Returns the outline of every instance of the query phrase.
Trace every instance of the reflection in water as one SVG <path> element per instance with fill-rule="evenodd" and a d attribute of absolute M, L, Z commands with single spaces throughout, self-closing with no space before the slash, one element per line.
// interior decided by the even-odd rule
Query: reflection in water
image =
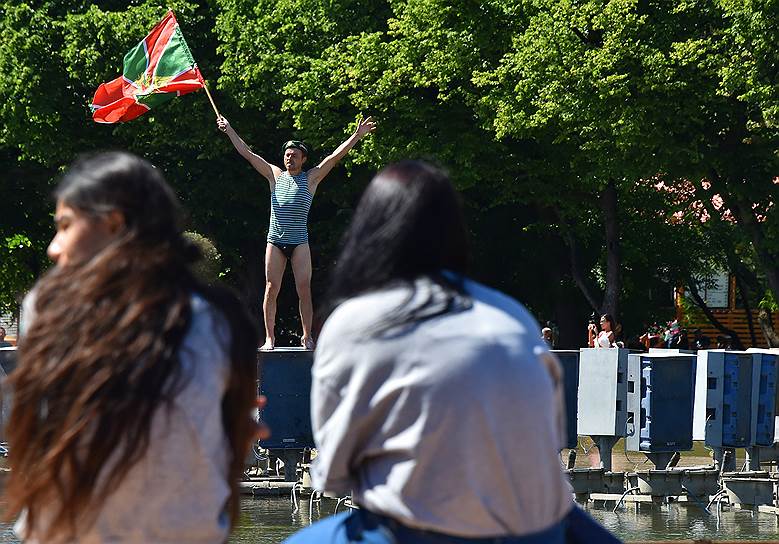
<path fill-rule="evenodd" d="M 269 544 L 281 542 L 285 538 L 298 530 L 323 517 L 333 514 L 337 505 L 337 501 L 326 498 L 310 507 L 309 497 L 301 497 L 299 505 L 299 511 L 293 514 L 294 507 L 289 499 L 277 498 L 258 499 L 246 498 L 242 499 L 240 518 L 229 541 L 233 544 Z M 344 511 L 342 504 L 339 511 Z"/>
<path fill-rule="evenodd" d="M 779 524 L 776 516 L 744 510 L 723 510 L 719 517 L 707 514 L 700 506 L 673 504 L 658 506 L 629 504 L 615 513 L 611 511 L 614 505 L 604 507 L 600 504 L 587 506 L 589 513 L 620 538 L 631 541 L 652 540 L 674 540 L 707 538 L 721 540 L 775 540 L 779 532 Z M 291 502 L 283 499 L 245 499 L 242 504 L 243 514 L 230 542 L 245 544 L 279 542 L 297 530 L 322 517 L 333 513 L 336 504 L 334 500 L 324 499 L 319 507 L 314 503 L 313 514 L 309 510 L 308 500 L 301 501 L 300 511 L 293 516 Z"/>
<path fill-rule="evenodd" d="M 724 509 L 718 518 L 713 507 L 711 516 L 700 507 L 688 504 L 650 505 L 629 504 L 615 513 L 612 512 L 613 504 L 604 508 L 599 504 L 587 507 L 590 514 L 616 535 L 625 540 L 656 540 L 697 539 L 738 540 L 776 540 L 779 535 L 779 524 L 775 515 L 744 510 Z"/>
<path fill-rule="evenodd" d="M 779 536 L 779 524 L 775 515 L 745 511 L 724 509 L 718 519 L 716 515 L 708 515 L 698 506 L 673 504 L 660 506 L 628 504 L 616 513 L 612 513 L 613 505 L 604 507 L 599 503 L 588 507 L 588 511 L 613 533 L 625 540 L 653 540 L 700 539 L 705 538 L 723 540 L 776 540 Z M 233 544 L 274 544 L 310 523 L 333 513 L 336 506 L 336 500 L 325 499 L 319 504 L 313 504 L 313 512 L 309 507 L 308 497 L 303 497 L 299 505 L 299 511 L 293 515 L 293 506 L 288 499 L 243 499 L 241 517 L 229 542 Z M 0 527 L 0 544 L 18 543 L 9 525 L 3 523 Z"/>
<path fill-rule="evenodd" d="M 779 536 L 779 524 L 776 515 L 737 510 L 724 509 L 718 519 L 716 515 L 709 515 L 698 506 L 673 504 L 660 506 L 628 504 L 616 513 L 612 512 L 613 505 L 604 507 L 599 503 L 587 507 L 589 512 L 615 534 L 625 540 L 670 540 L 683 539 L 776 540 Z M 242 504 L 242 518 L 230 542 L 243 544 L 256 543 L 275 543 L 319 518 L 332 513 L 337 503 L 333 500 L 324 499 L 319 507 L 315 503 L 311 514 L 307 499 L 301 502 L 299 512 L 292 516 L 293 507 L 289 500 L 277 499 L 245 499 Z"/>

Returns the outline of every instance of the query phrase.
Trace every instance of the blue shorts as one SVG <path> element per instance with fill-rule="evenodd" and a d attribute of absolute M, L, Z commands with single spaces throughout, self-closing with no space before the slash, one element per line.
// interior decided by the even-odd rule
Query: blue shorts
<path fill-rule="evenodd" d="M 538 533 L 517 537 L 512 536 L 479 538 L 462 538 L 435 532 L 410 528 L 402 525 L 390 518 L 374 514 L 362 509 L 353 510 L 329 517 L 296 533 L 283 542 L 290 544 L 322 544 L 326 543 L 343 544 L 358 542 L 362 544 L 533 544 L 612 544 L 621 542 L 575 505 L 565 519 L 552 527 Z"/>

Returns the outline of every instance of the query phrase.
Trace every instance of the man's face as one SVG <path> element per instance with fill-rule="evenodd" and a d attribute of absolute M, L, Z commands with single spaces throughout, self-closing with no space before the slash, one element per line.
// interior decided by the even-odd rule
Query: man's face
<path fill-rule="evenodd" d="M 48 257 L 57 265 L 64 266 L 86 262 L 104 248 L 116 235 L 117 227 L 116 218 L 108 217 L 93 217 L 58 200 L 55 215 L 56 233 L 47 250 Z"/>
<path fill-rule="evenodd" d="M 284 154 L 284 164 L 288 172 L 297 172 L 301 170 L 306 158 L 301 150 L 296 148 L 288 148 Z"/>
<path fill-rule="evenodd" d="M 5 337 L 6 333 L 6 330 L 2 327 L 0 327 L 0 341 L 3 341 Z"/>

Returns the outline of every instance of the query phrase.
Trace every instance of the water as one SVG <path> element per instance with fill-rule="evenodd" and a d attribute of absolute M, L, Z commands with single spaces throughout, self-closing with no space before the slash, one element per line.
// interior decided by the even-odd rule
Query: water
<path fill-rule="evenodd" d="M 707 514 L 700 506 L 673 504 L 660 506 L 643 504 L 628 504 L 626 508 L 613 513 L 613 502 L 610 507 L 588 505 L 587 511 L 614 534 L 626 541 L 676 540 L 689 539 L 735 540 L 746 541 L 753 540 L 770 541 L 779 539 L 779 523 L 776 515 L 745 510 L 723 509 L 719 517 Z"/>
<path fill-rule="evenodd" d="M 590 503 L 587 507 L 588 512 L 619 538 L 629 541 L 700 539 L 733 540 L 779 540 L 779 518 L 773 514 L 759 513 L 745 510 L 723 509 L 718 519 L 716 515 L 708 515 L 700 506 L 673 504 L 659 506 L 630 504 L 616 513 L 612 513 L 613 503 L 607 508 Z M 308 499 L 301 501 L 299 513 L 292 514 L 293 508 L 289 499 L 243 499 L 241 520 L 229 542 L 238 544 L 271 543 L 279 542 L 297 530 L 322 517 L 333 513 L 337 501 L 325 499 L 310 512 Z"/>
<path fill-rule="evenodd" d="M 689 539 L 736 540 L 746 541 L 755 540 L 770 541 L 779 539 L 779 523 L 776 515 L 723 508 L 719 521 L 715 515 L 708 515 L 698 506 L 674 504 L 660 506 L 627 504 L 626 508 L 614 513 L 608 508 L 590 504 L 586 509 L 599 521 L 617 536 L 628 541 L 676 540 Z M 326 498 L 319 505 L 314 504 L 313 511 L 309 509 L 308 497 L 304 497 L 300 503 L 298 512 L 293 515 L 293 507 L 289 499 L 278 498 L 264 499 L 243 498 L 240 519 L 229 541 L 232 544 L 275 544 L 311 522 L 333 513 L 337 502 Z M 21 542 L 15 537 L 9 525 L 1 525 L 0 530 L 0 544 Z"/>
<path fill-rule="evenodd" d="M 277 498 L 243 498 L 241 505 L 241 516 L 229 541 L 232 544 L 268 544 L 281 542 L 285 538 L 314 521 L 333 514 L 337 505 L 337 501 L 324 498 L 320 503 L 313 505 L 313 510 L 309 509 L 309 497 L 302 497 L 299 506 L 299 511 L 293 515 L 293 506 L 289 499 Z M 345 507 L 341 505 L 339 511 L 343 511 Z"/>

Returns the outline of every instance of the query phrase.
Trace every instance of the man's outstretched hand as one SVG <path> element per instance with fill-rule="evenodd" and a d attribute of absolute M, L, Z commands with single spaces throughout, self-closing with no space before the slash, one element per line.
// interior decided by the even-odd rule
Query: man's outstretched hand
<path fill-rule="evenodd" d="M 358 126 L 356 131 L 359 137 L 361 138 L 375 130 L 378 124 L 370 116 L 362 120 L 362 117 L 358 123 Z"/>

